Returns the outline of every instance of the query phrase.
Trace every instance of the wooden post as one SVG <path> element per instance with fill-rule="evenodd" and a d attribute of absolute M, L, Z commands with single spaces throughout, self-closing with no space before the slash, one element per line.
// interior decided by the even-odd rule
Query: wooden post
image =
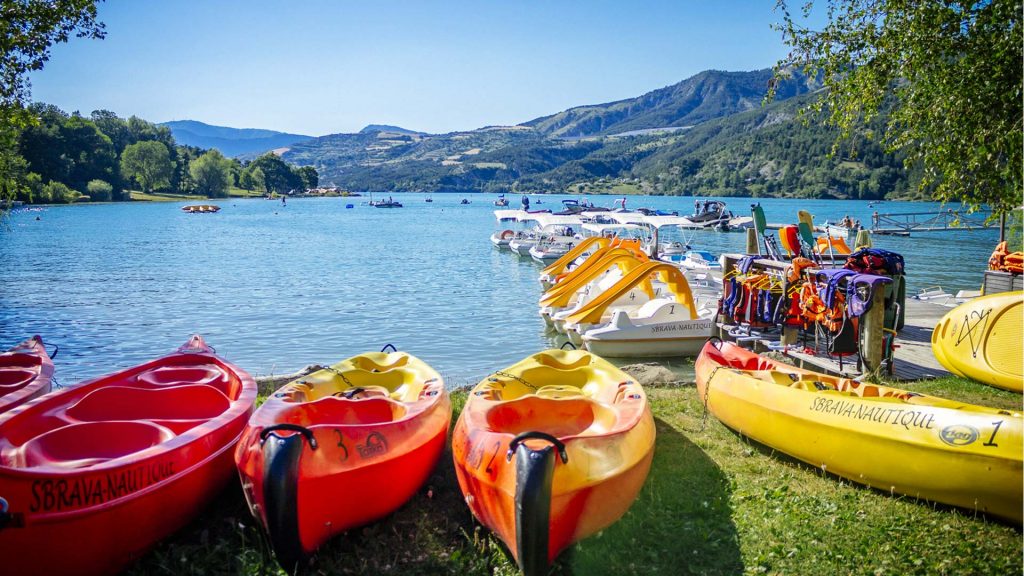
<path fill-rule="evenodd" d="M 746 254 L 760 254 L 758 238 L 757 237 L 757 231 L 753 228 L 748 228 L 746 231 Z"/>
<path fill-rule="evenodd" d="M 857 232 L 855 243 L 855 250 L 859 250 L 863 248 L 868 248 L 872 247 L 872 243 L 869 231 L 865 229 L 862 229 Z"/>
<path fill-rule="evenodd" d="M 885 299 L 885 291 L 883 286 L 878 286 L 873 292 L 871 306 L 867 313 L 861 318 L 861 327 L 862 333 L 860 355 L 864 368 L 865 373 L 875 372 L 881 365 L 884 354 L 885 337 L 884 327 L 885 311 L 884 307 Z"/>

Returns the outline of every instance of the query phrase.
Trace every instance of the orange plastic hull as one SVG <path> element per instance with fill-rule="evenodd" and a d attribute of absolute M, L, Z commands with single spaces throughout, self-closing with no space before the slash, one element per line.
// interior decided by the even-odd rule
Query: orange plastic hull
<path fill-rule="evenodd" d="M 0 355 L 0 414 L 16 407 L 34 398 L 50 392 L 53 372 L 53 364 L 39 336 L 32 337 Z"/>
<path fill-rule="evenodd" d="M 526 574 L 542 573 L 564 548 L 611 525 L 627 511 L 644 484 L 652 461 L 655 435 L 653 418 L 641 386 L 607 362 L 585 351 L 550 351 L 539 353 L 481 382 L 472 392 L 453 433 L 452 447 L 458 481 L 474 516 L 500 537 Z M 555 453 L 549 473 L 534 464 Z M 535 499 L 537 492 L 551 495 Z"/>
<path fill-rule="evenodd" d="M 251 511 L 268 532 L 279 562 L 287 570 L 336 534 L 387 516 L 407 502 L 426 481 L 444 448 L 451 416 L 451 404 L 440 377 L 426 384 L 421 392 L 412 392 L 405 402 L 344 384 L 354 375 L 342 369 L 331 369 L 286 385 L 255 412 L 234 456 Z M 363 378 L 387 377 L 384 370 L 363 373 Z M 290 458 L 276 449 L 274 442 L 292 452 Z M 312 389 L 331 387 L 321 398 Z M 346 398 L 347 391 L 361 390 Z M 277 464 L 282 456 L 288 465 Z"/>
<path fill-rule="evenodd" d="M 251 376 L 218 357 L 197 337 L 177 353 L 34 400 L 0 417 L 0 494 L 9 504 L 5 527 L 0 528 L 0 556 L 3 560 L 5 574 L 103 574 L 119 571 L 159 541 L 193 519 L 232 477 L 231 452 L 252 409 L 257 389 Z"/>

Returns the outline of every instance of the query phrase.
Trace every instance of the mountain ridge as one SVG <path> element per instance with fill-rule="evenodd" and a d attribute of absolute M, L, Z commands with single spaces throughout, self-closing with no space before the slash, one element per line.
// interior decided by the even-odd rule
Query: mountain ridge
<path fill-rule="evenodd" d="M 170 129 L 176 141 L 180 144 L 207 149 L 216 148 L 226 156 L 234 157 L 277 149 L 314 138 L 308 135 L 294 134 L 265 129 L 247 128 L 237 128 L 213 125 L 194 120 L 176 120 L 159 124 Z"/>

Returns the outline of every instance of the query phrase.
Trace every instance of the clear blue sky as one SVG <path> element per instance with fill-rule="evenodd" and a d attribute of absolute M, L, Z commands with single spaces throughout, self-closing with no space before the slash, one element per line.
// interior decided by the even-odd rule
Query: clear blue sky
<path fill-rule="evenodd" d="M 707 69 L 750 70 L 769 67 L 786 52 L 779 33 L 769 27 L 782 18 L 774 10 L 775 1 L 520 0 L 432 1 L 422 0 L 304 1 L 160 1 L 109 0 L 99 6 L 108 34 L 104 41 L 74 39 L 55 48 L 44 70 L 32 75 L 33 99 L 85 114 L 101 108 L 158 122 L 186 118 L 226 126 L 264 128 L 315 135 L 356 131 L 368 123 L 392 124 L 430 132 L 466 130 L 492 124 L 515 124 L 574 106 L 628 98 L 674 83 Z"/>

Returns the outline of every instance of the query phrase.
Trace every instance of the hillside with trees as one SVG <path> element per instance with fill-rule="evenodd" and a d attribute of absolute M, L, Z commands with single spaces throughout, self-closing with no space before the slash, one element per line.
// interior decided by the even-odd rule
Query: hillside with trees
<path fill-rule="evenodd" d="M 69 114 L 52 105 L 35 103 L 25 109 L 31 121 L 14 133 L 11 179 L 14 199 L 27 203 L 65 203 L 85 200 L 98 201 L 130 200 L 129 190 L 174 195 L 198 194 L 214 198 L 228 196 L 230 190 L 239 189 L 257 194 L 312 188 L 318 186 L 319 178 L 315 168 L 292 166 L 271 153 L 246 162 L 227 158 L 217 150 L 209 151 L 177 143 L 169 128 L 151 123 L 134 116 L 124 119 L 109 111 L 95 111 L 88 117 L 75 113 Z"/>

